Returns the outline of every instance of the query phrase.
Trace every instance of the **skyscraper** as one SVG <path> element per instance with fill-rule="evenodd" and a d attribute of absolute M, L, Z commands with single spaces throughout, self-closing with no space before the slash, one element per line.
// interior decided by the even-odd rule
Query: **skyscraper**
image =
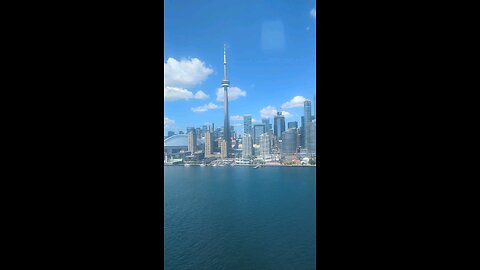
<path fill-rule="evenodd" d="M 250 115 L 244 115 L 244 134 L 250 134 L 248 135 L 253 136 L 252 129 L 252 116 Z"/>
<path fill-rule="evenodd" d="M 243 138 L 242 149 L 243 147 L 243 152 L 242 154 L 243 158 L 248 158 L 252 156 L 253 146 L 252 142 L 252 138 L 250 134 L 245 134 Z"/>
<path fill-rule="evenodd" d="M 277 114 L 274 118 L 274 135 L 278 138 L 276 139 L 281 139 L 282 134 L 285 130 L 285 118 L 282 114 L 281 112 L 277 112 Z"/>
<path fill-rule="evenodd" d="M 188 151 L 192 153 L 192 154 L 196 151 L 197 135 L 196 137 L 195 129 L 193 129 L 188 132 Z"/>
<path fill-rule="evenodd" d="M 264 159 L 267 155 L 268 157 L 271 153 L 270 135 L 267 133 L 263 133 L 265 134 L 260 135 L 260 154 Z"/>
<path fill-rule="evenodd" d="M 305 120 L 304 132 L 305 136 L 304 137 L 304 143 L 305 147 L 307 150 L 308 152 L 309 143 L 310 129 L 310 125 L 312 120 L 311 111 L 311 101 L 307 100 L 304 103 L 304 122 Z"/>
<path fill-rule="evenodd" d="M 265 125 L 263 124 L 258 124 L 254 125 L 254 144 L 260 144 L 260 136 L 265 133 L 266 133 L 265 129 Z"/>
<path fill-rule="evenodd" d="M 224 139 L 220 139 L 222 140 L 219 140 L 221 151 L 221 158 L 226 158 L 228 157 L 227 152 L 228 154 L 227 145 L 227 141 Z"/>
<path fill-rule="evenodd" d="M 271 125 L 269 120 L 271 119 L 265 118 L 263 120 L 262 118 L 262 123 L 265 124 L 265 132 L 268 133 L 274 132 L 272 130 L 272 125 Z"/>
<path fill-rule="evenodd" d="M 207 157 L 207 158 L 211 156 L 213 152 L 213 140 L 212 133 L 210 131 L 206 131 L 205 136 L 205 157 Z"/>
<path fill-rule="evenodd" d="M 297 151 L 297 139 L 298 133 L 296 128 L 291 128 L 284 132 L 282 138 L 282 154 L 286 155 L 290 155 L 296 153 Z"/>
<path fill-rule="evenodd" d="M 292 122 L 288 122 L 288 129 L 293 128 L 298 128 L 298 122 L 296 121 Z"/>
<path fill-rule="evenodd" d="M 316 120 L 314 120 L 310 123 L 309 130 L 309 138 L 308 145 L 307 150 L 308 148 L 308 153 L 315 154 L 316 154 Z"/>
<path fill-rule="evenodd" d="M 229 120 L 228 101 L 228 92 L 229 82 L 227 79 L 227 69 L 226 52 L 226 48 L 224 45 L 224 77 L 222 81 L 222 86 L 224 89 L 224 137 L 226 144 L 226 148 L 225 152 L 226 156 L 228 156 L 230 152 L 231 147 L 230 126 Z"/>
<path fill-rule="evenodd" d="M 305 117 L 303 116 L 301 116 L 301 120 L 300 137 L 301 141 L 300 142 L 300 146 L 303 148 L 305 148 Z"/>

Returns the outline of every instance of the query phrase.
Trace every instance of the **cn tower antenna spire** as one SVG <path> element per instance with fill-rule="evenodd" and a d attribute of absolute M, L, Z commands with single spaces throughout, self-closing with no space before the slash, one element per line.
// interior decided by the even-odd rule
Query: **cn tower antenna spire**
<path fill-rule="evenodd" d="M 226 44 L 224 44 L 224 80 L 227 80 L 226 69 L 227 62 L 226 59 Z"/>

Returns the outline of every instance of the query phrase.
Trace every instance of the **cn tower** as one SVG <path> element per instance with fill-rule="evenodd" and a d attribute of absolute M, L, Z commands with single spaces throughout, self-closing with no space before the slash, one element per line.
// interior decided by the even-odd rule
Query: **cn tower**
<path fill-rule="evenodd" d="M 226 45 L 224 45 L 224 77 L 222 81 L 222 86 L 224 89 L 224 139 L 226 140 L 227 156 L 227 157 L 230 155 L 231 151 L 231 146 L 230 127 L 229 120 L 228 99 L 228 92 L 229 82 L 227 79 L 227 72 L 226 51 Z"/>

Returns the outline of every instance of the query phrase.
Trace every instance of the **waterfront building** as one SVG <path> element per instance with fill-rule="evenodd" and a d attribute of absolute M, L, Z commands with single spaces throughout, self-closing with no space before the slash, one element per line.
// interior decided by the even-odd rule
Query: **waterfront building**
<path fill-rule="evenodd" d="M 244 134 L 242 141 L 242 146 L 243 150 L 242 154 L 243 158 L 250 158 L 252 155 L 253 147 L 252 138 L 250 134 Z"/>
<path fill-rule="evenodd" d="M 194 129 L 193 129 L 188 132 L 188 151 L 192 153 L 192 154 L 196 151 L 197 137 L 196 133 Z"/>
<path fill-rule="evenodd" d="M 176 134 L 172 131 L 168 131 L 168 136 L 166 137 L 170 137 L 174 135 Z"/>
<path fill-rule="evenodd" d="M 221 84 L 224 89 L 224 135 L 223 137 L 226 143 L 226 148 L 225 153 L 228 157 L 231 150 L 231 141 L 230 130 L 229 115 L 228 98 L 228 94 L 229 80 L 227 80 L 227 71 L 226 50 L 226 46 L 224 46 L 224 77 Z"/>
<path fill-rule="evenodd" d="M 297 151 L 297 145 L 298 133 L 296 128 L 291 128 L 284 132 L 282 138 L 282 154 L 285 155 L 291 155 L 296 153 Z"/>
<path fill-rule="evenodd" d="M 270 134 L 266 133 L 265 133 L 261 135 L 260 136 L 260 156 L 262 156 L 264 158 L 271 155 L 271 145 Z"/>
<path fill-rule="evenodd" d="M 316 120 L 313 120 L 309 128 L 309 137 L 308 148 L 307 146 L 308 153 L 316 155 Z"/>
<path fill-rule="evenodd" d="M 213 140 L 212 133 L 210 131 L 206 131 L 205 136 L 205 157 L 208 158 L 213 154 Z"/>
<path fill-rule="evenodd" d="M 280 139 L 282 135 L 282 134 L 285 130 L 285 118 L 282 114 L 281 112 L 277 112 L 277 114 L 274 118 L 274 134 L 278 140 L 279 139 Z"/>
<path fill-rule="evenodd" d="M 220 157 L 223 158 L 227 158 L 228 156 L 227 144 L 227 140 L 223 139 L 220 139 L 219 142 L 221 146 L 221 150 Z"/>
<path fill-rule="evenodd" d="M 260 142 L 260 135 L 266 133 L 265 129 L 265 125 L 263 124 L 258 124 L 254 125 L 254 143 L 255 144 L 259 144 Z"/>
<path fill-rule="evenodd" d="M 179 134 L 184 134 L 184 132 L 183 131 L 179 131 Z"/>
<path fill-rule="evenodd" d="M 310 138 L 309 139 L 310 133 L 309 135 L 311 120 L 312 122 L 311 109 L 311 101 L 307 100 L 304 103 L 304 120 L 305 124 L 304 129 L 304 143 L 305 147 L 307 150 L 308 151 L 309 142 Z"/>
<path fill-rule="evenodd" d="M 301 140 L 300 142 L 300 146 L 303 148 L 305 148 L 305 119 L 304 121 L 305 117 L 303 116 L 301 116 L 301 120 L 300 135 Z"/>
<path fill-rule="evenodd" d="M 250 115 L 244 115 L 244 134 L 250 134 L 248 135 L 253 136 L 252 129 L 252 116 Z"/>
<path fill-rule="evenodd" d="M 296 121 L 292 121 L 294 122 L 288 122 L 288 127 L 287 125 L 288 129 L 293 128 L 298 128 L 298 122 Z"/>

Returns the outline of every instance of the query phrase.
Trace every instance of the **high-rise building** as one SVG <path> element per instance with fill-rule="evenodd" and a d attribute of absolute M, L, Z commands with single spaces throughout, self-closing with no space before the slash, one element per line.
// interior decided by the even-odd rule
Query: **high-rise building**
<path fill-rule="evenodd" d="M 205 157 L 210 157 L 213 153 L 213 140 L 212 133 L 208 131 L 206 131 L 205 136 Z"/>
<path fill-rule="evenodd" d="M 310 129 L 310 125 L 312 120 L 311 111 L 311 101 L 307 100 L 304 103 L 304 120 L 305 124 L 304 135 L 305 133 L 304 140 L 305 148 L 306 148 L 308 152 L 309 143 Z"/>
<path fill-rule="evenodd" d="M 316 154 L 316 120 L 314 120 L 310 123 L 309 130 L 309 139 L 307 148 L 308 152 L 308 153 L 315 154 Z"/>
<path fill-rule="evenodd" d="M 273 132 L 272 127 L 272 123 L 271 125 L 269 120 L 271 119 L 265 118 L 263 120 L 262 118 L 262 123 L 265 124 L 266 133 L 272 134 Z"/>
<path fill-rule="evenodd" d="M 305 117 L 303 116 L 301 116 L 301 120 L 300 137 L 300 146 L 303 148 L 305 148 Z"/>
<path fill-rule="evenodd" d="M 277 114 L 274 118 L 274 135 L 279 139 L 281 138 L 282 134 L 285 130 L 285 118 L 282 114 L 281 112 L 277 112 Z"/>
<path fill-rule="evenodd" d="M 254 125 L 254 144 L 259 144 L 260 142 L 260 138 L 261 134 L 262 134 L 266 133 L 265 129 L 265 125 L 263 124 L 258 124 Z"/>
<path fill-rule="evenodd" d="M 195 132 L 194 128 L 192 131 L 191 129 L 189 133 L 188 131 L 188 151 L 192 153 L 194 153 L 196 151 L 197 137 L 195 133 Z"/>
<path fill-rule="evenodd" d="M 242 154 L 243 158 L 250 158 L 252 155 L 253 149 L 252 138 L 250 134 L 245 134 L 243 138 L 242 147 L 243 152 Z"/>
<path fill-rule="evenodd" d="M 250 115 L 244 115 L 244 134 L 250 134 L 248 135 L 253 136 L 252 129 L 252 116 Z"/>
<path fill-rule="evenodd" d="M 296 121 L 292 121 L 294 122 L 288 122 L 288 129 L 293 128 L 298 128 L 298 122 Z"/>
<path fill-rule="evenodd" d="M 282 154 L 286 155 L 290 155 L 296 153 L 297 151 L 297 141 L 298 133 L 296 128 L 291 128 L 284 132 L 282 138 Z"/>
<path fill-rule="evenodd" d="M 197 138 L 197 141 L 200 141 L 202 136 L 202 132 L 201 128 L 196 128 L 195 130 Z"/>
<path fill-rule="evenodd" d="M 229 119 L 228 94 L 229 80 L 227 80 L 227 71 L 226 50 L 226 46 L 224 46 L 224 77 L 222 81 L 222 86 L 224 89 L 224 137 L 226 144 L 226 154 L 228 157 L 231 150 L 231 145 L 230 126 Z"/>
<path fill-rule="evenodd" d="M 271 151 L 270 134 L 266 133 L 260 135 L 260 156 L 264 157 L 271 155 Z"/>
<path fill-rule="evenodd" d="M 222 139 L 218 142 L 220 143 L 221 153 L 221 158 L 227 158 L 228 156 L 227 145 L 227 141 L 224 139 Z"/>

